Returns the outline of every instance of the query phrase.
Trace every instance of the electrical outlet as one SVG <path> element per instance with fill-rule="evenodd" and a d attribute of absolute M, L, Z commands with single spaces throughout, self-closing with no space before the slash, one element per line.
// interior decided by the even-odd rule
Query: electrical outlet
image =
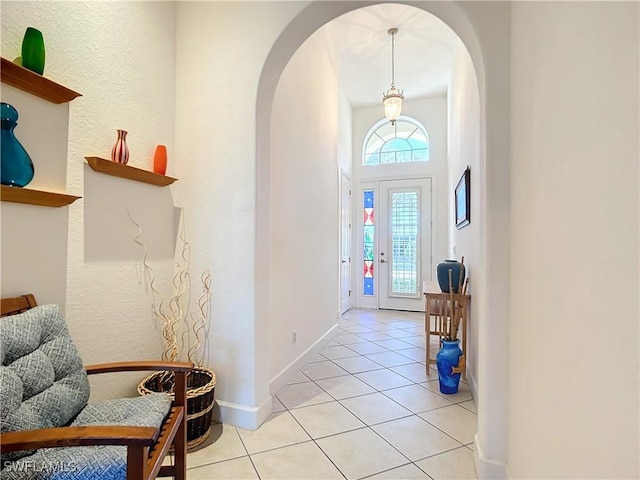
<path fill-rule="evenodd" d="M 295 344 L 297 340 L 297 331 L 294 329 L 292 332 L 292 343 Z"/>

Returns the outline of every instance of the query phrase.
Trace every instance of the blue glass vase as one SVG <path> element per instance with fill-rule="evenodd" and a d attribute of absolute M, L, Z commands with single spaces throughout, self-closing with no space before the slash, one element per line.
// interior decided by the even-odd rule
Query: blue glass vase
<path fill-rule="evenodd" d="M 458 392 L 461 373 L 452 373 L 452 369 L 459 366 L 459 360 L 463 353 L 459 346 L 460 340 L 457 339 L 452 341 L 442 340 L 440 349 L 436 356 L 436 363 L 438 371 L 439 384 L 441 393 L 448 394 L 454 394 Z"/>
<path fill-rule="evenodd" d="M 18 116 L 18 112 L 12 105 L 2 102 L 0 106 L 1 138 L 0 136 L 1 155 L 0 160 L 0 183 L 4 185 L 23 187 L 29 183 L 34 177 L 34 166 L 27 152 L 15 136 L 14 130 L 17 125 Z"/>
<path fill-rule="evenodd" d="M 446 260 L 437 264 L 437 279 L 442 292 L 449 293 L 449 270 L 452 270 L 452 284 L 454 293 L 459 293 L 459 285 L 463 284 L 465 277 L 465 266 L 456 260 Z"/>

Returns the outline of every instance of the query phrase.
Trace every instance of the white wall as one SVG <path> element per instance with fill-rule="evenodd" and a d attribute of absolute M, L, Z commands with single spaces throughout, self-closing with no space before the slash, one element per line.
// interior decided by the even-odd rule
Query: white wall
<path fill-rule="evenodd" d="M 45 75 L 83 94 L 69 105 L 68 146 L 62 122 L 41 127 L 40 145 L 54 144 L 57 153 L 50 158 L 38 155 L 36 169 L 48 178 L 40 176 L 31 184 L 84 196 L 69 207 L 61 210 L 18 205 L 24 212 L 21 222 L 31 222 L 27 241 L 3 252 L 3 295 L 30 290 L 43 302 L 66 303 L 66 316 L 71 332 L 85 363 L 159 357 L 162 344 L 151 316 L 149 299 L 139 279 L 141 253 L 133 241 L 136 231 L 127 217 L 128 208 L 142 225 L 160 287 L 170 280 L 175 236 L 175 217 L 170 188 L 160 188 L 95 173 L 84 162 L 84 155 L 108 157 L 118 128 L 129 131 L 130 165 L 151 170 L 154 146 L 159 143 L 168 145 L 169 157 L 168 175 L 175 174 L 174 148 L 175 6 L 171 3 L 125 2 L 2 2 L 2 56 L 11 59 L 18 56 L 25 27 L 32 26 L 43 31 L 46 50 Z M 111 376 L 93 384 L 93 398 L 134 392 L 141 374 L 125 376 Z M 5 268 L 15 269 L 13 260 L 33 254 L 38 263 L 30 272 L 49 279 L 47 285 L 36 279 L 31 287 L 4 275 Z M 68 247 L 54 256 L 38 250 L 34 234 L 43 239 L 68 239 Z M 18 131 L 27 130 L 30 122 L 25 118 Z M 60 156 L 60 138 L 69 153 Z M 3 232 L 10 224 L 3 213 Z M 48 171 L 44 164 L 55 161 L 55 167 Z"/>
<path fill-rule="evenodd" d="M 469 281 L 468 292 L 474 296 L 482 297 L 482 283 L 476 280 L 473 272 L 479 272 L 480 261 L 479 257 L 480 213 L 483 208 L 480 204 L 480 121 L 478 83 L 474 68 L 468 53 L 460 41 L 455 50 L 455 61 L 448 92 L 448 183 L 446 192 L 450 201 L 446 219 L 450 244 L 448 257 L 460 260 L 463 256 Z M 472 300 L 470 307 L 466 356 L 467 366 L 467 373 L 474 395 L 477 400 L 478 346 L 478 317 L 473 315 L 477 311 Z M 455 209 L 454 190 L 468 165 L 471 172 L 471 200 L 470 223 L 461 229 L 455 227 Z"/>
<path fill-rule="evenodd" d="M 271 412 L 269 355 L 270 341 L 268 307 L 270 273 L 255 268 L 259 259 L 269 263 L 269 231 L 256 232 L 256 222 L 269 222 L 269 196 L 256 203 L 256 190 L 258 183 L 268 190 L 270 175 L 256 172 L 256 155 L 270 152 L 256 150 L 256 101 L 257 89 L 267 55 L 285 25 L 306 5 L 302 2 L 177 2 L 176 100 L 176 152 L 186 162 L 178 167 L 179 183 L 176 187 L 177 197 L 185 211 L 192 234 L 199 244 L 199 250 L 192 255 L 192 272 L 196 275 L 207 268 L 212 272 L 211 355 L 209 364 L 218 374 L 216 393 L 223 422 L 255 429 Z M 255 288 L 258 283 L 266 287 L 260 292 Z M 270 114 L 265 121 L 270 124 Z"/>
<path fill-rule="evenodd" d="M 338 240 L 339 227 L 338 210 L 338 101 L 337 78 L 329 44 L 323 31 L 319 30 L 298 49 L 284 70 L 275 92 L 271 123 L 272 131 L 271 147 L 270 252 L 270 370 L 273 394 L 300 369 L 297 361 L 335 326 L 338 306 L 338 281 L 339 263 Z M 294 329 L 297 333 L 297 342 L 291 341 Z"/>
<path fill-rule="evenodd" d="M 438 261 L 448 257 L 448 236 L 449 196 L 447 178 L 447 99 L 445 94 L 439 96 L 404 100 L 402 113 L 419 121 L 425 128 L 429 136 L 430 148 L 430 160 L 425 163 L 386 165 L 375 168 L 362 166 L 362 152 L 366 135 L 373 125 L 385 117 L 382 104 L 373 106 L 353 108 L 353 161 L 354 181 L 362 181 L 393 178 L 432 177 L 432 212 L 433 216 L 432 247 L 433 267 L 426 280 L 435 279 L 435 267 Z M 354 196 L 355 216 L 353 241 L 354 265 L 362 265 L 362 214 L 360 216 L 361 198 Z M 362 296 L 362 268 L 352 268 L 354 291 L 359 306 L 367 308 L 376 308 L 375 299 Z"/>
<path fill-rule="evenodd" d="M 338 104 L 337 147 L 337 159 L 339 168 L 343 170 L 346 175 L 351 178 L 353 169 L 352 169 L 353 123 L 353 119 L 352 108 L 344 92 L 338 85 L 338 96 L 337 100 Z"/>
<path fill-rule="evenodd" d="M 510 357 L 509 470 L 510 478 L 639 478 L 639 407 L 638 398 L 639 359 L 639 277 L 639 83 L 639 6 L 637 2 L 515 2 L 512 7 L 512 231 Z"/>

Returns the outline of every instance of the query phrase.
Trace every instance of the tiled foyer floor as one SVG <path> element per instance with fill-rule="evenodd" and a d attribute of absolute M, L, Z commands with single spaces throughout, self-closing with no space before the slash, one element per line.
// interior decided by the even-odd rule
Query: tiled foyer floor
<path fill-rule="evenodd" d="M 187 455 L 187 479 L 361 479 L 475 479 L 472 444 L 477 422 L 476 408 L 467 384 L 462 382 L 456 395 L 440 394 L 434 364 L 430 377 L 425 374 L 423 314 L 407 312 L 350 310 L 339 321 L 336 336 L 295 378 L 275 396 L 272 417 L 254 432 L 226 425 L 217 425 L 219 438 L 211 445 Z"/>

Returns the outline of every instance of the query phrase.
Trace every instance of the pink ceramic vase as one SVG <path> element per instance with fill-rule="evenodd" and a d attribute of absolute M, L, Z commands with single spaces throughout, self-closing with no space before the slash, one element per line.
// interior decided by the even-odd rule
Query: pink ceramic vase
<path fill-rule="evenodd" d="M 127 145 L 126 140 L 127 131 L 121 130 L 117 130 L 117 140 L 112 149 L 111 156 L 112 161 L 123 164 L 127 164 L 129 159 L 129 150 Z"/>

